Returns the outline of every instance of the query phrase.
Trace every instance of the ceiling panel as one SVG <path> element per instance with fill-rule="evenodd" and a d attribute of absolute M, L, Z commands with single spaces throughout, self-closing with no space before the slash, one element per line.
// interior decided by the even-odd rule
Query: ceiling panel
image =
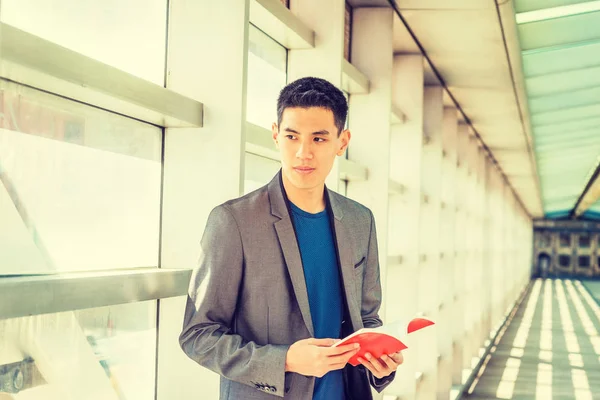
<path fill-rule="evenodd" d="M 573 4 L 584 3 L 590 0 L 515 0 L 514 3 L 515 11 L 518 13 L 532 11 L 542 9 L 564 6 Z"/>
<path fill-rule="evenodd" d="M 549 74 L 526 79 L 526 87 L 530 98 L 540 96 L 544 96 L 572 91 L 586 89 L 591 87 L 600 86 L 600 67 L 594 67 L 590 68 L 585 68 L 552 74 Z"/>
<path fill-rule="evenodd" d="M 490 8 L 489 2 L 478 0 L 463 0 L 459 1 L 439 0 L 393 0 L 401 11 L 413 9 L 420 10 L 454 10 L 477 9 L 483 9 Z"/>
<path fill-rule="evenodd" d="M 555 134 L 564 135 L 569 135 L 569 137 L 579 132 L 600 126 L 600 116 L 599 116 L 556 124 L 536 128 L 536 144 L 540 138 L 543 138 L 549 135 Z"/>
<path fill-rule="evenodd" d="M 534 127 L 534 133 L 536 126 L 545 125 L 564 122 L 593 117 L 600 116 L 600 104 L 594 104 L 596 105 L 568 108 L 558 111 L 536 114 L 532 115 L 531 120 Z"/>
<path fill-rule="evenodd" d="M 592 12 L 588 13 L 563 17 L 522 24 L 518 26 L 519 35 L 521 39 L 521 47 L 523 51 L 534 49 L 556 46 L 561 46 L 594 39 L 600 39 L 600 24 L 598 24 L 598 19 L 600 12 Z"/>
<path fill-rule="evenodd" d="M 529 106 L 532 113 L 546 112 L 559 110 L 564 108 L 590 105 L 595 104 L 600 102 L 600 86 L 592 87 L 592 88 L 546 96 L 543 96 L 530 99 Z"/>
<path fill-rule="evenodd" d="M 553 51 L 545 51 L 535 50 L 524 52 L 523 56 L 524 64 L 524 72 L 526 77 L 530 77 L 547 74 L 592 67 L 600 65 L 600 40 L 586 41 L 580 42 L 571 46 L 567 46 Z"/>
<path fill-rule="evenodd" d="M 400 13 L 416 37 L 452 95 L 498 163 L 500 168 L 528 211 L 536 217 L 542 214 L 538 180 L 527 136 L 529 130 L 527 113 L 523 80 L 513 80 L 514 76 L 522 76 L 512 5 L 501 6 L 502 12 L 507 12 L 513 25 L 509 31 L 501 25 L 496 2 L 491 0 L 396 0 Z M 431 69 L 425 66 L 425 80 L 427 84 L 440 84 Z M 394 43 L 395 52 L 401 47 L 401 39 Z M 503 151 L 509 154 L 501 159 L 495 156 Z M 516 56 L 507 58 L 507 47 L 509 52 Z M 514 59 L 519 61 L 513 67 Z M 512 185 L 513 178 L 518 185 Z"/>
<path fill-rule="evenodd" d="M 539 144 L 539 140 L 535 146 L 536 151 L 541 153 L 550 151 L 555 150 L 566 150 L 574 148 L 578 149 L 582 147 L 594 146 L 598 143 L 600 136 L 600 127 L 593 132 L 592 136 L 583 136 L 578 139 L 574 139 L 573 137 L 569 137 L 567 142 L 565 140 Z"/>

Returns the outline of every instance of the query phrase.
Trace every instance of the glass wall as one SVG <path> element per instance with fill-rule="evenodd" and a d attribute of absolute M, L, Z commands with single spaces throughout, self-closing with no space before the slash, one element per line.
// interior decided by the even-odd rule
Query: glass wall
<path fill-rule="evenodd" d="M 0 203 L 0 274 L 48 273 L 57 272 L 158 266 L 162 129 L 137 121 L 0 79 Z"/>
<path fill-rule="evenodd" d="M 156 300 L 130 304 L 10 319 L 0 321 L 0 367 L 1 392 L 11 393 L 14 400 L 80 400 L 84 399 L 111 400 L 154 400 L 156 360 Z"/>
<path fill-rule="evenodd" d="M 105 0 L 100 2 L 73 0 L 3 0 L 0 4 L 0 13 L 3 22 L 124 71 L 162 86 L 165 78 L 165 65 L 167 4 L 167 0 Z"/>
<path fill-rule="evenodd" d="M 248 64 L 247 95 L 247 112 L 246 117 L 248 122 L 264 129 L 259 133 L 270 137 L 272 124 L 277 121 L 277 100 L 279 93 L 286 83 L 287 50 L 273 39 L 250 23 L 249 29 Z M 263 154 L 254 154 L 246 152 L 244 193 L 248 193 L 268 183 L 280 168 L 279 158 L 270 157 Z"/>
<path fill-rule="evenodd" d="M 249 28 L 248 63 L 247 96 L 247 121 L 255 125 L 271 130 L 272 123 L 277 121 L 276 103 L 279 93 L 286 83 L 287 50 L 277 42 L 250 23 Z"/>

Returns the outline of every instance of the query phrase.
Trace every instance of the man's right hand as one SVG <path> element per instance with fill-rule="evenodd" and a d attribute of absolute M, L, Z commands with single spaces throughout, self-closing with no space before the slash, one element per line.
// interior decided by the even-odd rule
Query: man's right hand
<path fill-rule="evenodd" d="M 359 349 L 359 344 L 353 344 L 334 347 L 330 347 L 340 340 L 336 339 L 322 339 L 310 338 L 298 341 L 291 345 L 287 353 L 285 367 L 285 371 L 298 373 L 302 375 L 320 377 L 333 370 L 341 369 L 345 366 L 349 359 L 357 353 Z"/>

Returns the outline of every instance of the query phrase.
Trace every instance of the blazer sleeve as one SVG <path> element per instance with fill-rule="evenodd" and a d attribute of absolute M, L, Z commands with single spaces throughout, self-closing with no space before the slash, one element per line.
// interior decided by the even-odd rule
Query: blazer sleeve
<path fill-rule="evenodd" d="M 201 242 L 201 253 L 198 265 L 192 274 L 184 317 L 183 329 L 179 338 L 180 346 L 189 358 L 227 379 L 243 383 L 283 398 L 285 391 L 285 362 L 289 345 L 258 345 L 245 339 L 232 331 L 238 298 L 243 279 L 244 258 L 243 247 L 239 228 L 231 212 L 225 204 L 215 208 L 210 215 Z"/>
<path fill-rule="evenodd" d="M 377 237 L 374 217 L 371 211 L 369 210 L 371 226 L 370 230 L 368 250 L 364 274 L 362 293 L 361 316 L 364 327 L 370 328 L 377 327 L 382 325 L 382 321 L 378 314 L 382 298 L 382 292 L 380 278 Z M 371 384 L 376 391 L 380 392 L 392 382 L 395 376 L 395 372 L 386 377 L 379 379 L 373 376 L 371 372 L 365 369 Z"/>

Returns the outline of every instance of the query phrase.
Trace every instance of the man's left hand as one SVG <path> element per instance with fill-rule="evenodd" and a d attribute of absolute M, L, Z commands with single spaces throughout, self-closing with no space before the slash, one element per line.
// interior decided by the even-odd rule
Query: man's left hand
<path fill-rule="evenodd" d="M 378 359 L 374 357 L 369 353 L 365 354 L 366 359 L 360 358 L 359 356 L 358 361 L 370 371 L 376 378 L 380 379 L 388 376 L 397 369 L 399 365 L 403 364 L 403 356 L 401 352 L 397 352 L 389 355 L 384 355 Z"/>

